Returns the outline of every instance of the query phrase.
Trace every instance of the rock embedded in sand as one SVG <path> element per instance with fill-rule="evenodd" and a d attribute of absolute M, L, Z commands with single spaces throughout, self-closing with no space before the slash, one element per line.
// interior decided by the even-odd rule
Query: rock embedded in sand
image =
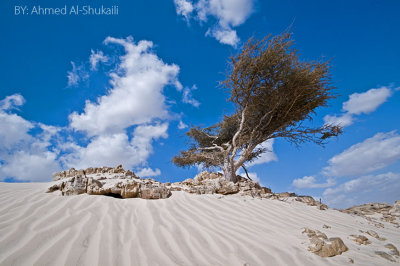
<path fill-rule="evenodd" d="M 350 214 L 361 215 L 372 215 L 376 213 L 387 214 L 388 214 L 392 207 L 391 205 L 384 203 L 369 203 L 367 204 L 359 205 L 351 207 L 340 211 L 345 212 Z"/>
<path fill-rule="evenodd" d="M 303 232 L 307 234 L 310 239 L 311 247 L 310 245 L 308 250 L 322 257 L 331 257 L 339 255 L 348 250 L 347 246 L 344 243 L 341 238 L 335 237 L 328 239 L 325 234 L 317 230 L 312 230 L 306 227 Z"/>
<path fill-rule="evenodd" d="M 398 220 L 400 216 L 400 201 L 396 201 L 392 206 L 386 203 L 370 203 L 361 205 L 353 206 L 349 208 L 343 210 L 339 210 L 339 211 L 354 215 L 360 216 L 366 219 L 375 226 L 383 228 L 385 226 L 377 220 L 393 223 L 396 227 L 400 227 Z"/>
<path fill-rule="evenodd" d="M 235 194 L 239 193 L 241 195 L 245 196 L 249 196 L 261 198 L 270 198 L 273 194 L 269 188 L 261 187 L 258 183 L 248 179 L 240 177 L 238 182 L 236 183 L 231 182 L 225 179 L 221 173 L 212 173 L 204 171 L 200 173 L 192 179 L 187 179 L 181 182 L 176 182 L 171 184 L 171 190 L 182 191 L 195 194 L 220 194 L 224 195 Z"/>
<path fill-rule="evenodd" d="M 386 240 L 386 238 L 380 237 L 376 232 L 372 230 L 368 230 L 366 233 L 373 237 L 377 239 L 377 240 L 384 241 Z"/>
<path fill-rule="evenodd" d="M 328 209 L 326 205 L 316 201 L 311 196 L 299 196 L 294 193 L 272 193 L 271 189 L 261 186 L 258 182 L 238 176 L 238 182 L 234 183 L 226 180 L 221 173 L 206 172 L 202 172 L 192 179 L 187 179 L 181 182 L 169 183 L 164 184 L 151 179 L 140 179 L 132 172 L 128 170 L 126 172 L 121 165 L 114 168 L 106 167 L 95 168 L 91 167 L 84 170 L 77 170 L 73 168 L 54 174 L 53 177 L 54 182 L 52 186 L 48 188 L 48 192 L 52 192 L 57 190 L 61 191 L 62 195 L 75 195 L 85 193 L 92 195 L 107 195 L 116 197 L 127 198 L 160 199 L 167 198 L 171 195 L 171 191 L 182 191 L 195 194 L 219 194 L 223 195 L 238 194 L 242 196 L 250 196 L 254 198 L 264 198 L 275 199 L 288 202 L 296 201 L 304 203 L 310 206 L 315 206 L 321 210 Z"/>
<path fill-rule="evenodd" d="M 390 244 L 386 244 L 385 246 L 387 249 L 391 249 L 390 250 L 389 254 L 396 256 L 400 256 L 400 254 L 398 250 L 394 245 L 389 243 Z"/>
<path fill-rule="evenodd" d="M 362 235 L 350 235 L 354 238 L 353 241 L 355 241 L 357 244 L 362 245 L 366 245 L 371 244 L 371 241 L 368 240 L 368 238 Z"/>
<path fill-rule="evenodd" d="M 392 262 L 396 262 L 396 261 L 392 256 L 385 252 L 381 251 L 375 251 L 375 255 L 376 254 L 387 260 L 391 261 Z"/>
<path fill-rule="evenodd" d="M 228 181 L 224 178 L 223 174 L 204 171 L 192 179 L 187 179 L 181 182 L 172 183 L 170 187 L 171 191 L 183 191 L 195 194 L 223 194 L 221 195 L 238 194 L 244 196 L 249 196 L 259 198 L 267 198 L 288 201 L 298 201 L 306 204 L 310 206 L 316 206 L 319 210 L 324 210 L 328 208 L 326 205 L 314 200 L 311 196 L 299 196 L 294 193 L 285 192 L 283 193 L 272 193 L 271 189 L 260 186 L 260 184 L 252 180 L 239 176 L 238 177 L 239 182 L 235 183 Z"/>
<path fill-rule="evenodd" d="M 84 193 L 91 195 L 104 195 L 125 198 L 161 199 L 168 198 L 171 194 L 170 189 L 163 184 L 152 179 L 140 179 L 132 172 L 128 170 L 126 171 L 120 165 L 114 168 L 109 167 L 93 168 L 88 168 L 85 170 L 76 170 L 72 167 L 70 170 L 57 173 L 53 175 L 54 184 L 48 188 L 48 192 L 52 192 L 57 190 L 61 191 L 62 195 L 76 195 Z"/>

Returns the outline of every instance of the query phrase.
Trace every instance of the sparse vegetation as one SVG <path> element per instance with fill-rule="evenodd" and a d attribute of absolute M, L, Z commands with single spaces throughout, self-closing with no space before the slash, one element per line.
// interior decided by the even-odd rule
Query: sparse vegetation
<path fill-rule="evenodd" d="M 268 140 L 281 137 L 297 145 L 310 141 L 322 145 L 330 137 L 339 135 L 342 129 L 338 126 L 326 125 L 314 128 L 304 124 L 304 120 L 312 120 L 312 116 L 318 107 L 326 106 L 328 100 L 335 97 L 332 92 L 335 88 L 331 84 L 328 62 L 318 62 L 314 61 L 306 62 L 300 61 L 298 51 L 293 48 L 293 41 L 290 33 L 286 32 L 278 36 L 273 37 L 269 36 L 261 40 L 250 39 L 239 54 L 230 58 L 230 65 L 226 80 L 221 83 L 222 87 L 228 90 L 230 94 L 229 101 L 235 105 L 235 113 L 224 116 L 221 122 L 206 128 L 192 127 L 187 134 L 193 142 L 187 151 L 181 151 L 179 155 L 173 158 L 173 162 L 179 166 L 202 165 L 206 167 L 219 167 L 223 170 L 225 178 L 233 182 L 237 181 L 236 173 L 238 169 L 267 151 L 258 145 Z"/>

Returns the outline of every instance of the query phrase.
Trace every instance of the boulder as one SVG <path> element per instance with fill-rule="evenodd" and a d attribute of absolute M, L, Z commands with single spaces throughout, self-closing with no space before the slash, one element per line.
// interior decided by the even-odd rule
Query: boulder
<path fill-rule="evenodd" d="M 140 187 L 139 197 L 145 199 L 162 199 L 167 198 L 172 195 L 169 189 L 163 185 L 158 186 L 154 185 L 142 185 L 141 189 Z"/>
<path fill-rule="evenodd" d="M 317 230 L 312 230 L 306 227 L 302 233 L 306 233 L 310 240 L 311 245 L 310 245 L 308 250 L 322 257 L 330 257 L 334 256 L 339 255 L 348 250 L 347 246 L 344 243 L 341 238 L 336 237 L 327 239 L 327 235 Z"/>
<path fill-rule="evenodd" d="M 322 257 L 332 257 L 338 255 L 339 255 L 348 250 L 347 246 L 344 243 L 341 238 L 336 237 L 334 238 L 330 238 L 327 240 L 331 243 L 329 244 L 325 243 L 319 251 L 315 252 L 313 252 Z"/>

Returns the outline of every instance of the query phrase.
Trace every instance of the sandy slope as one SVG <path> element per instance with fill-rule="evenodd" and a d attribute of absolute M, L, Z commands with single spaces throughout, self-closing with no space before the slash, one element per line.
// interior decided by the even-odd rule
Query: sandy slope
<path fill-rule="evenodd" d="M 374 254 L 375 250 L 389 251 L 383 246 L 390 242 L 400 249 L 400 230 L 387 223 L 384 228 L 377 228 L 361 217 L 354 217 L 334 210 L 320 211 L 315 208 L 296 202 L 288 203 L 275 200 L 263 200 L 237 196 L 201 195 L 193 195 L 182 192 L 174 192 L 170 198 L 165 200 L 117 199 L 109 197 L 83 195 L 66 197 L 43 193 L 48 184 L 14 184 L 0 183 L 0 265 L 245 265 L 328 265 L 397 265 Z M 340 236 L 350 250 L 334 258 L 321 258 L 307 251 L 308 238 L 301 233 L 303 227 L 320 230 L 329 237 Z M 389 240 L 380 241 L 368 236 L 373 244 L 366 246 L 359 246 L 349 238 L 349 234 L 360 234 L 359 230 L 373 230 Z M 322 229 L 323 224 L 331 225 L 332 229 Z M 354 264 L 349 264 L 349 258 L 355 260 Z"/>

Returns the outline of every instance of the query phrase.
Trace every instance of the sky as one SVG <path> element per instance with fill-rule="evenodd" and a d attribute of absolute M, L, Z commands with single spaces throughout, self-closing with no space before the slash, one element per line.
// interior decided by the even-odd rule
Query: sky
<path fill-rule="evenodd" d="M 122 165 L 142 177 L 150 177 L 163 182 L 174 182 L 194 177 L 202 168 L 179 168 L 171 162 L 171 158 L 186 148 L 189 141 L 185 134 L 192 125 L 205 127 L 220 121 L 224 114 L 231 114 L 235 108 L 227 100 L 229 94 L 218 84 L 225 79 L 228 68 L 229 57 L 239 53 L 247 39 L 279 34 L 288 29 L 292 32 L 301 60 L 330 60 L 332 79 L 337 97 L 329 102 L 329 107 L 318 108 L 312 123 L 317 126 L 327 123 L 343 125 L 343 134 L 329 141 L 325 148 L 309 142 L 298 148 L 281 138 L 261 144 L 269 150 L 253 163 L 247 165 L 251 177 L 276 192 L 289 191 L 320 198 L 331 207 L 340 208 L 371 202 L 383 202 L 392 203 L 400 198 L 400 35 L 399 1 L 320 1 L 316 0 L 298 1 L 226 0 L 82 1 L 8 0 L 0 2 L 0 82 L 0 182 L 49 182 L 53 172 L 74 168 Z M 66 8 L 67 12 L 75 5 L 96 8 L 118 6 L 118 15 L 59 14 L 55 15 L 32 12 L 41 8 Z"/>

